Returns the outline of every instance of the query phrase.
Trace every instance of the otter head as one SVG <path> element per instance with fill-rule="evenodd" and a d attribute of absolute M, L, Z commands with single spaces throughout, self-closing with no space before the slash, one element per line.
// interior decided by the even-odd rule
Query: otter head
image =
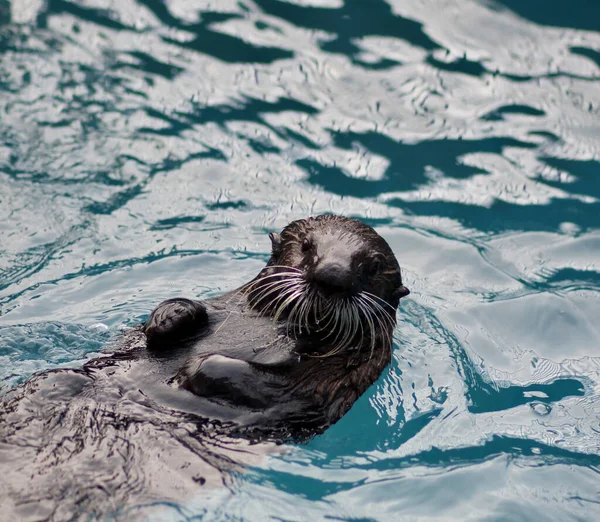
<path fill-rule="evenodd" d="M 378 337 L 385 337 L 390 344 L 399 299 L 410 293 L 402 283 L 399 265 L 389 245 L 373 228 L 354 219 L 331 215 L 322 215 L 292 222 L 279 234 L 271 233 L 272 255 L 267 265 L 249 286 L 247 293 L 250 305 L 261 312 L 272 315 L 276 319 L 286 319 L 286 324 L 299 334 L 312 335 L 320 332 L 336 352 L 347 347 L 355 347 L 366 342 L 372 345 Z"/>

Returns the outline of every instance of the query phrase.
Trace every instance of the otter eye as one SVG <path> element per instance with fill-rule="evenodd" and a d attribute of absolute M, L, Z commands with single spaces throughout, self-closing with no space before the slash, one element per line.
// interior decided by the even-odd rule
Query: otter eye
<path fill-rule="evenodd" d="M 381 269 L 383 264 L 381 259 L 380 258 L 376 258 L 370 261 L 368 268 L 368 274 L 372 276 L 377 274 Z"/>
<path fill-rule="evenodd" d="M 301 248 L 302 252 L 307 252 L 311 247 L 311 242 L 308 238 L 304 238 Z"/>

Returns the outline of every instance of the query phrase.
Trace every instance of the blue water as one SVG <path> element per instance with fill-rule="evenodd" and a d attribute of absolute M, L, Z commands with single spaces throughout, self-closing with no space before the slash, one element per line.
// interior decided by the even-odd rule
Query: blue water
<path fill-rule="evenodd" d="M 253 276 L 267 259 L 268 233 L 297 218 L 329 211 L 353 216 L 374 225 L 394 248 L 412 293 L 400 306 L 393 365 L 338 424 L 308 443 L 259 459 L 222 489 L 184 505 L 168 505 L 147 513 L 149 519 L 182 520 L 196 516 L 212 520 L 600 520 L 600 3 L 592 1 L 442 0 L 253 0 L 208 2 L 141 0 L 0 0 L 0 387 L 4 391 L 40 369 L 81 364 L 127 327 L 142 320 L 160 300 L 179 295 L 207 297 L 235 288 Z"/>

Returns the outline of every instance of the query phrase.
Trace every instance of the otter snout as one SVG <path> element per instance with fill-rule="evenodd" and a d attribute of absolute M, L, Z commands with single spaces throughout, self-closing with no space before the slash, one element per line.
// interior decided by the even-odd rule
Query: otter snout
<path fill-rule="evenodd" d="M 356 292 L 357 288 L 356 279 L 354 274 L 350 267 L 336 262 L 320 263 L 314 270 L 310 279 L 318 288 L 321 292 L 327 296 L 339 296 L 350 295 Z"/>

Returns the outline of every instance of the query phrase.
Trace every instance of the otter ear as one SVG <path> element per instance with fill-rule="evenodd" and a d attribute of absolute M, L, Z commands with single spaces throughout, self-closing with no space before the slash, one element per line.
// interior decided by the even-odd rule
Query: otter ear
<path fill-rule="evenodd" d="M 272 245 L 272 253 L 274 254 L 278 254 L 281 250 L 281 244 L 282 240 L 280 234 L 272 232 L 269 235 Z"/>
<path fill-rule="evenodd" d="M 398 298 L 402 298 L 410 294 L 410 290 L 404 286 L 402 285 L 396 289 L 394 293 Z"/>

